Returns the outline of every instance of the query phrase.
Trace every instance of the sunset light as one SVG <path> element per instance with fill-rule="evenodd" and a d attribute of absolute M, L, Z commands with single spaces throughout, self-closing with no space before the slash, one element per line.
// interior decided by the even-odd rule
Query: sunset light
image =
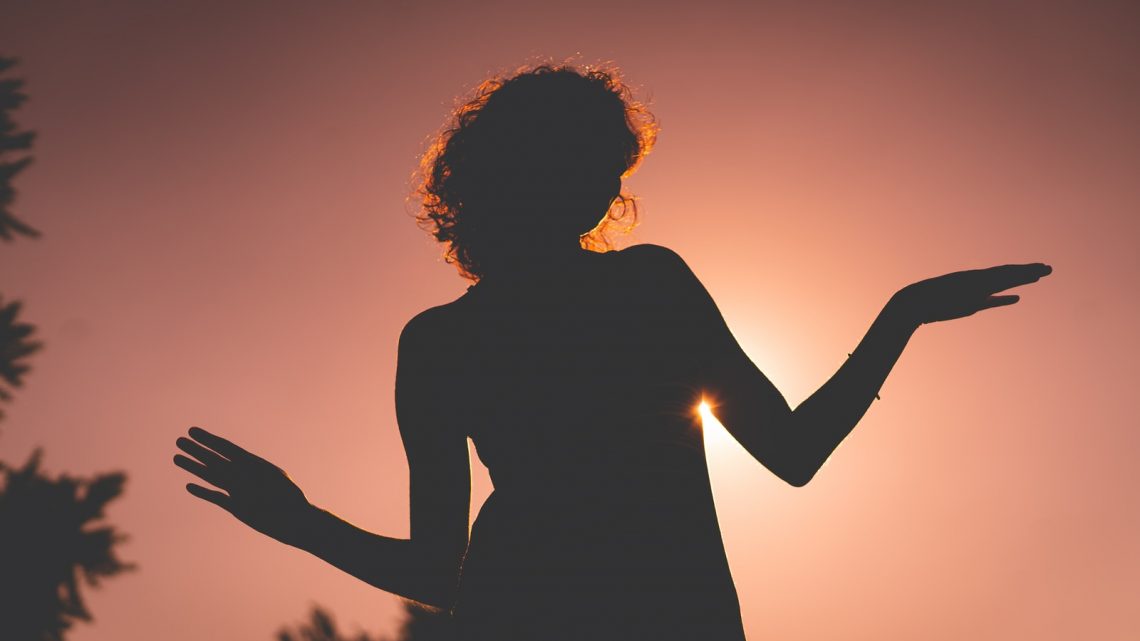
<path fill-rule="evenodd" d="M 269 641 L 307 620 L 318 603 L 345 629 L 398 641 L 408 601 L 383 584 L 447 605 L 465 571 L 465 600 L 510 620 L 558 610 L 560 624 L 739 613 L 747 641 L 841 639 L 1135 641 L 1140 573 L 1140 433 L 1133 400 L 1140 383 L 1140 180 L 1140 2 L 782 3 L 294 2 L 160 3 L 125 0 L 109 3 L 5 2 L 0 26 L 0 121 L 0 228 L 0 543 L 28 524 L 4 512 L 5 481 L 33 459 L 52 479 L 125 478 L 103 514 L 131 571 L 82 592 L 93 617 L 66 630 L 65 641 Z M 486 81 L 535 63 L 610 69 L 654 118 L 652 153 L 623 174 L 632 133 L 559 93 L 499 93 L 513 108 L 465 130 L 434 191 L 424 192 L 422 160 Z M 225 510 L 187 483 L 234 482 L 236 465 L 288 496 L 276 539 Z M 1057 268 L 1045 281 L 962 302 L 957 278 L 895 294 L 938 275 L 1042 261 Z M 341 566 L 292 544 L 326 543 L 306 527 L 316 522 L 385 552 L 349 555 Z M 692 590 L 709 608 L 660 608 L 645 596 L 698 584 L 728 586 L 716 536 L 722 537 L 734 591 Z M 446 259 L 439 231 L 472 241 L 468 263 L 493 275 L 477 288 Z M 188 433 L 194 425 L 275 465 L 221 454 Z M 25 590 L 5 559 L 55 558 L 0 544 L 5 589 Z M 573 236 L 597 221 L 611 196 L 608 236 L 599 221 L 578 253 Z M 6 374 L 13 353 L 31 365 L 19 388 Z M 14 635 L 9 597 L 0 601 L 0 641 Z M 5 238 L 9 213 L 42 233 Z M 1015 293 L 1022 299 L 958 319 L 955 314 Z M 254 517 L 271 501 L 238 501 Z M 423 222 L 432 199 L 443 228 Z M 506 566 L 514 578 L 480 579 Z"/>
<path fill-rule="evenodd" d="M 709 404 L 706 400 L 702 400 L 697 409 L 698 412 L 704 422 L 715 421 L 716 419 L 712 412 Z"/>
<path fill-rule="evenodd" d="M 712 453 L 731 445 L 734 441 L 733 437 L 726 431 L 724 427 L 713 413 L 710 405 L 707 400 L 702 400 L 697 409 L 702 421 L 702 425 L 706 450 Z"/>

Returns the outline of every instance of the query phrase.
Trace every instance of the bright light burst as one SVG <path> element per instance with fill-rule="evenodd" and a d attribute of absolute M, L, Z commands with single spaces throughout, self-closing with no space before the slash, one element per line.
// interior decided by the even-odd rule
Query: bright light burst
<path fill-rule="evenodd" d="M 710 405 L 707 400 L 702 399 L 697 409 L 702 420 L 702 424 L 706 450 L 719 450 L 733 443 L 733 438 L 725 429 L 713 413 Z"/>
<path fill-rule="evenodd" d="M 701 417 L 703 422 L 715 421 L 716 419 L 711 410 L 710 406 L 706 400 L 702 400 L 698 407 L 698 411 Z"/>

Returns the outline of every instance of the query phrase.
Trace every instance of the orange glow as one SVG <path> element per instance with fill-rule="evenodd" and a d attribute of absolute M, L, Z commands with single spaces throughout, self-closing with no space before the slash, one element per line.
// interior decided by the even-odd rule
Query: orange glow
<path fill-rule="evenodd" d="M 702 400 L 696 409 L 702 421 L 702 427 L 706 449 L 710 456 L 714 456 L 735 445 L 735 440 L 726 430 L 712 411 L 712 407 L 706 398 Z"/>
<path fill-rule="evenodd" d="M 702 399 L 697 408 L 697 412 L 701 417 L 703 421 L 707 422 L 712 420 L 716 420 L 713 414 L 710 406 L 707 400 Z"/>
<path fill-rule="evenodd" d="M 6 2 L 0 26 L 3 53 L 23 59 L 7 77 L 26 77 L 29 98 L 13 118 L 37 134 L 34 163 L 16 179 L 15 215 L 45 233 L 41 241 L 0 243 L 0 294 L 25 301 L 22 314 L 46 344 L 0 423 L 0 462 L 19 463 L 41 445 L 50 471 L 80 475 L 123 469 L 127 493 L 109 507 L 108 520 L 130 536 L 121 554 L 141 569 L 89 593 L 95 623 L 67 632 L 70 641 L 261 639 L 321 601 L 347 625 L 391 637 L 400 601 L 303 553 L 276 544 L 184 492 L 185 472 L 170 464 L 174 438 L 197 423 L 286 468 L 313 502 L 386 537 L 408 536 L 408 468 L 391 401 L 399 333 L 413 315 L 462 295 L 466 285 L 408 209 L 409 175 L 457 96 L 527 55 L 613 59 L 663 125 L 653 153 L 622 188 L 641 197 L 640 226 L 617 244 L 654 243 L 676 249 L 706 286 L 744 350 L 795 407 L 832 376 L 897 287 L 948 271 L 1043 259 L 1058 270 L 1014 305 L 920 328 L 862 421 L 807 487 L 791 488 L 753 459 L 721 426 L 714 411 L 729 420 L 727 397 L 678 409 L 692 425 L 701 417 L 720 521 L 749 639 L 1105 639 L 1134 639 L 1140 508 L 1134 390 L 1140 387 L 1136 239 L 1140 237 L 1138 3 L 910 3 L 896 12 L 875 3 L 600 3 L 570 12 L 558 4 L 508 0 L 492 3 L 295 3 L 271 12 L 258 3 L 68 3 Z M 473 452 L 474 514 L 491 485 Z M 638 332 L 617 318 L 598 331 Z"/>

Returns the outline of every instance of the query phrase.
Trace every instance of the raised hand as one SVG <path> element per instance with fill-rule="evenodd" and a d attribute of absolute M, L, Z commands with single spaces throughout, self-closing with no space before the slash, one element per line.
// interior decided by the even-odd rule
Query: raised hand
<path fill-rule="evenodd" d="M 954 272 L 908 285 L 895 294 L 892 301 L 908 319 L 917 324 L 929 323 L 965 317 L 985 309 L 1013 304 L 1020 300 L 1018 295 L 995 295 L 1000 292 L 1010 288 L 1035 282 L 1053 271 L 1050 266 L 1042 263 L 1004 265 L 983 269 Z"/>
<path fill-rule="evenodd" d="M 191 494 L 221 507 L 252 528 L 286 544 L 297 545 L 301 539 L 304 521 L 312 507 L 299 487 L 293 483 L 282 469 L 223 438 L 197 427 L 190 427 L 189 438 L 181 437 L 176 440 L 177 447 L 190 456 L 174 455 L 174 463 L 224 492 L 211 489 L 193 483 L 187 484 L 186 489 Z"/>

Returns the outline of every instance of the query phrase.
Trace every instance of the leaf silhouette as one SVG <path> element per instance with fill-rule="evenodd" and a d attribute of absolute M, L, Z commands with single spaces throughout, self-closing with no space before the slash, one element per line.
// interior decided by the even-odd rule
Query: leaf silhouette
<path fill-rule="evenodd" d="M 278 641 L 454 641 L 455 637 L 451 624 L 451 616 L 445 611 L 422 605 L 413 601 L 404 600 L 405 615 L 396 637 L 380 636 L 374 637 L 363 631 L 351 636 L 344 633 L 339 630 L 330 612 L 318 605 L 311 610 L 309 621 L 292 630 L 282 629 L 277 636 Z"/>
<path fill-rule="evenodd" d="M 18 131 L 17 126 L 9 112 L 18 109 L 27 99 L 27 95 L 21 91 L 25 82 L 21 79 L 0 79 L 0 156 L 14 152 L 31 150 L 35 139 L 35 131 Z M 12 182 L 16 175 L 32 163 L 31 155 L 13 161 L 2 159 L 0 163 L 0 239 L 11 242 L 18 235 L 34 238 L 42 235 L 39 231 L 17 218 L 11 210 L 16 194 Z M 17 58 L 0 57 L 0 72 L 6 71 L 18 62 Z"/>
<path fill-rule="evenodd" d="M 6 305 L 0 297 L 0 402 L 12 400 L 12 391 L 5 388 L 5 384 L 12 388 L 20 387 L 23 382 L 23 376 L 31 369 L 23 360 L 29 355 L 42 348 L 42 342 L 27 340 L 35 329 L 33 325 L 19 322 L 17 318 L 21 305 L 21 301 L 10 301 Z M 0 409 L 0 420 L 5 416 Z"/>
<path fill-rule="evenodd" d="M 42 451 L 37 449 L 21 468 L 0 464 L 3 481 L 0 492 L 0 566 L 5 570 L 0 576 L 0 588 L 6 596 L 0 603 L 0 637 L 7 639 L 25 639 L 37 641 L 62 641 L 64 632 L 77 620 L 90 621 L 92 617 L 83 600 L 79 582 L 96 587 L 101 580 L 134 569 L 135 565 L 119 560 L 117 546 L 126 539 L 124 535 L 100 521 L 109 502 L 121 495 L 125 480 L 122 473 L 101 474 L 91 478 L 79 478 L 63 475 L 53 478 L 41 472 Z"/>

